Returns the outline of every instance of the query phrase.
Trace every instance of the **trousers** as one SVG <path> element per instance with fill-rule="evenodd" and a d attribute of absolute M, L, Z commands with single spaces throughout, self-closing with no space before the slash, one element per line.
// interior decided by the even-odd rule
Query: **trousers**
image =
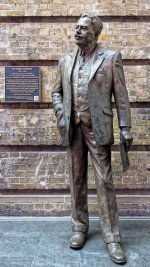
<path fill-rule="evenodd" d="M 103 238 L 105 243 L 120 242 L 120 235 L 118 213 L 116 198 L 112 174 L 111 161 L 111 146 L 103 146 L 97 145 L 94 136 L 92 129 L 89 113 L 90 112 L 86 111 L 79 114 L 76 112 L 73 113 L 73 132 L 72 145 L 67 148 L 68 159 L 70 167 L 70 185 L 71 197 L 72 219 L 72 231 L 81 231 L 86 233 L 88 232 L 89 224 L 88 208 L 87 195 L 88 183 L 87 179 L 88 161 L 88 150 L 90 154 L 95 175 L 95 181 L 97 193 L 98 201 L 98 206 L 100 218 L 101 227 Z"/>

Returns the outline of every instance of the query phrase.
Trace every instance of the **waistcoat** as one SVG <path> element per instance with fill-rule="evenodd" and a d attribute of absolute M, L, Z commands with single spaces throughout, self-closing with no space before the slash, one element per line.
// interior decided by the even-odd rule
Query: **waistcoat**
<path fill-rule="evenodd" d="M 73 110 L 76 111 L 80 112 L 84 111 L 88 109 L 88 83 L 90 75 L 92 62 L 93 58 L 93 53 L 88 56 L 83 57 L 83 56 L 78 53 L 77 60 L 76 58 L 75 66 L 73 72 L 72 80 L 73 96 Z"/>

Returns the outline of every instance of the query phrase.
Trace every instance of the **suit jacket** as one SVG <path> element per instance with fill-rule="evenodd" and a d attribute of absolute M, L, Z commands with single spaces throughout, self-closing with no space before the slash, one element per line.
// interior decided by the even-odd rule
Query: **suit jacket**
<path fill-rule="evenodd" d="M 131 127 L 130 110 L 127 90 L 126 88 L 124 75 L 122 63 L 121 53 L 115 52 L 114 51 L 102 48 L 98 44 L 94 52 L 94 58 L 93 63 L 91 68 L 91 72 L 88 85 L 88 100 L 91 118 L 92 127 L 93 131 L 97 144 L 102 145 L 110 145 L 114 143 L 113 128 L 112 96 L 114 95 L 117 111 L 118 117 L 119 127 Z M 57 124 L 65 144 L 67 145 L 71 145 L 72 129 L 71 119 L 72 103 L 72 73 L 77 55 L 78 49 L 75 49 L 60 59 L 59 64 L 57 79 L 54 87 L 52 93 L 52 99 L 53 105 L 57 119 Z"/>

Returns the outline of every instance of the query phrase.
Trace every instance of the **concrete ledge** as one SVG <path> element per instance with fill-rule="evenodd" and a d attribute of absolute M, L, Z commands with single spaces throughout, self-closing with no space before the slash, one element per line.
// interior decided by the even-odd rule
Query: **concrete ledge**
<path fill-rule="evenodd" d="M 0 216 L 0 221 L 13 221 L 11 222 L 20 221 L 24 221 L 28 222 L 33 221 L 37 222 L 42 221 L 54 221 L 58 222 L 62 221 L 67 222 L 69 221 L 70 223 L 71 216 L 62 216 L 58 217 L 54 216 L 42 217 L 38 216 L 39 217 L 33 216 L 24 216 L 20 217 L 16 216 Z M 150 220 L 150 216 L 120 216 L 119 219 L 121 221 L 146 221 Z M 97 216 L 89 216 L 89 220 L 92 221 L 99 221 L 99 217 Z"/>
<path fill-rule="evenodd" d="M 56 203 L 65 202 L 70 203 L 70 194 L 62 195 L 56 194 L 58 195 L 53 195 L 47 196 L 49 195 L 33 195 L 28 194 L 28 195 L 23 194 L 17 195 L 12 194 L 7 194 L 5 195 L 0 195 L 0 203 L 3 203 L 8 202 L 6 203 L 15 202 L 24 202 L 24 201 L 28 203 L 33 202 L 42 202 L 47 203 L 48 201 L 51 202 Z M 117 202 L 120 202 L 125 203 L 123 202 L 130 203 L 150 203 L 150 195 L 116 195 L 117 197 Z M 91 195 L 89 195 L 88 197 L 90 204 L 91 202 L 93 203 L 97 202 L 97 195 L 93 194 Z"/>

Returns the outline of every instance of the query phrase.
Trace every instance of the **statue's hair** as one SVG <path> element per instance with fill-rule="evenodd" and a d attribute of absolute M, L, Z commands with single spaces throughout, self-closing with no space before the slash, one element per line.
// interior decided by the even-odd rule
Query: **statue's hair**
<path fill-rule="evenodd" d="M 87 17 L 88 18 L 91 20 L 92 26 L 96 34 L 97 32 L 98 36 L 101 32 L 103 28 L 103 24 L 100 18 L 98 17 L 100 16 L 96 16 L 92 14 L 81 14 L 80 17 L 81 18 Z"/>

